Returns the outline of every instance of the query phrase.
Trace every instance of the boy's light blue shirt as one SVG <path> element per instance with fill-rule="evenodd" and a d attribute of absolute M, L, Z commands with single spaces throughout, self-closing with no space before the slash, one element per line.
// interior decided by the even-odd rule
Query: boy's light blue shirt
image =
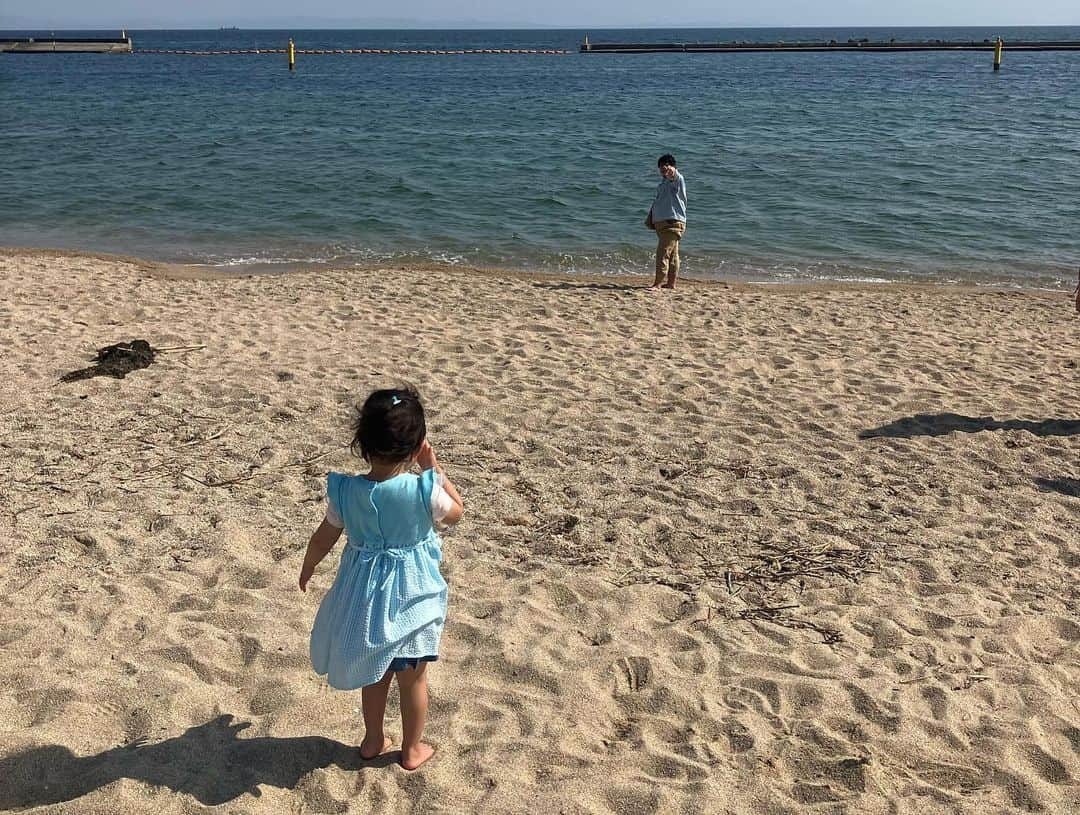
<path fill-rule="evenodd" d="M 674 180 L 662 179 L 658 186 L 655 200 L 652 205 L 652 217 L 654 221 L 677 220 L 686 223 L 686 188 L 683 176 L 676 170 Z"/>

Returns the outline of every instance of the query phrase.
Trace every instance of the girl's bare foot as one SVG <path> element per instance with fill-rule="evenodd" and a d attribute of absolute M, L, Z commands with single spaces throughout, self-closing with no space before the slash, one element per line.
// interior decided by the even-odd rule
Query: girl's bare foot
<path fill-rule="evenodd" d="M 388 737 L 379 737 L 372 741 L 365 737 L 360 746 L 360 755 L 365 760 L 370 760 L 385 752 L 391 747 L 392 743 Z M 381 748 L 378 746 L 380 743 L 379 738 L 381 738 Z"/>
<path fill-rule="evenodd" d="M 421 742 L 413 747 L 407 749 L 403 747 L 401 753 L 401 764 L 407 770 L 414 770 L 418 768 L 434 755 L 435 749 L 426 743 Z"/>

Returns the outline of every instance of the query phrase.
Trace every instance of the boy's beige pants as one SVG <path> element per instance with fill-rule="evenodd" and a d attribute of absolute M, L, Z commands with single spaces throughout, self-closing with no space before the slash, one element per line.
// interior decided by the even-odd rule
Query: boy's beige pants
<path fill-rule="evenodd" d="M 658 285 L 663 282 L 674 283 L 677 276 L 680 264 L 680 260 L 678 252 L 679 242 L 685 231 L 686 226 L 685 222 L 673 220 L 655 222 L 655 228 L 658 238 L 658 243 L 656 253 L 656 272 L 654 285 Z"/>

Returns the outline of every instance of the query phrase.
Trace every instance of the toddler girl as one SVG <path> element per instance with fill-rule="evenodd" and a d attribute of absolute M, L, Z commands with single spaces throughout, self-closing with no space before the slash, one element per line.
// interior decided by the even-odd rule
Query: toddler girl
<path fill-rule="evenodd" d="M 453 484 L 445 477 L 426 435 L 424 412 L 417 391 L 410 388 L 377 390 L 367 398 L 357 419 L 352 447 L 371 467 L 366 475 L 351 476 L 331 472 L 328 477 L 326 516 L 309 541 L 298 583 L 304 592 L 316 567 L 347 529 L 347 543 L 333 584 L 318 611 L 309 643 L 314 669 L 336 689 L 361 689 L 365 731 L 360 756 L 370 760 L 391 747 L 382 727 L 391 678 L 397 676 L 402 720 L 401 765 L 412 771 L 432 756 L 434 749 L 421 741 L 427 710 L 426 663 L 436 660 L 447 609 L 447 586 L 438 569 L 442 548 L 434 523 L 455 524 L 463 514 L 462 500 Z M 409 472 L 414 462 L 422 469 L 420 476 Z"/>

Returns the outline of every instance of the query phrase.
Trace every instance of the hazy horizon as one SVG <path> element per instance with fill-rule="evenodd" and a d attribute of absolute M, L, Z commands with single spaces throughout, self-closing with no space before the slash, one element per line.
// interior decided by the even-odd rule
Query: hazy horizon
<path fill-rule="evenodd" d="M 669 29 L 690 30 L 694 29 L 711 30 L 780 30 L 887 29 L 915 29 L 922 30 L 968 28 L 1077 28 L 1080 23 L 1017 23 L 913 24 L 895 25 L 875 23 L 771 24 L 758 23 L 720 24 L 693 22 L 674 24 L 601 24 L 549 25 L 522 23 L 486 23 L 463 20 L 428 22 L 409 20 L 380 22 L 359 20 L 351 21 L 324 20 L 268 21 L 257 24 L 253 22 L 226 20 L 218 22 L 149 24 L 138 21 L 133 24 L 125 22 L 114 25 L 87 22 L 58 24 L 15 18 L 0 17 L 0 31 L 64 31 L 109 32 L 124 29 L 130 31 L 208 31 L 230 28 L 255 31 L 324 30 L 390 30 L 443 31 L 466 30 L 488 31 L 563 30 L 579 31 L 596 30 L 664 30 Z"/>
<path fill-rule="evenodd" d="M 101 0 L 88 13 L 84 0 L 6 0 L 0 15 L 0 29 L 214 29 L 224 26 L 263 29 L 289 28 L 504 29 L 675 28 L 750 28 L 910 27 L 1065 26 L 1080 25 L 1080 5 L 1073 0 L 1033 0 L 1019 8 L 1010 0 L 912 0 L 901 8 L 869 0 L 823 0 L 809 8 L 800 0 L 757 0 L 750 12 L 717 4 L 714 0 L 686 0 L 674 11 L 658 12 L 654 0 L 548 0 L 541 9 L 535 3 L 518 0 L 459 0 L 448 14 L 444 0 L 396 0 L 393 16 L 385 13 L 385 7 L 371 4 L 373 13 L 365 13 L 365 5 L 345 0 L 312 0 L 300 15 L 288 0 L 190 0 L 181 7 L 128 0 Z"/>

